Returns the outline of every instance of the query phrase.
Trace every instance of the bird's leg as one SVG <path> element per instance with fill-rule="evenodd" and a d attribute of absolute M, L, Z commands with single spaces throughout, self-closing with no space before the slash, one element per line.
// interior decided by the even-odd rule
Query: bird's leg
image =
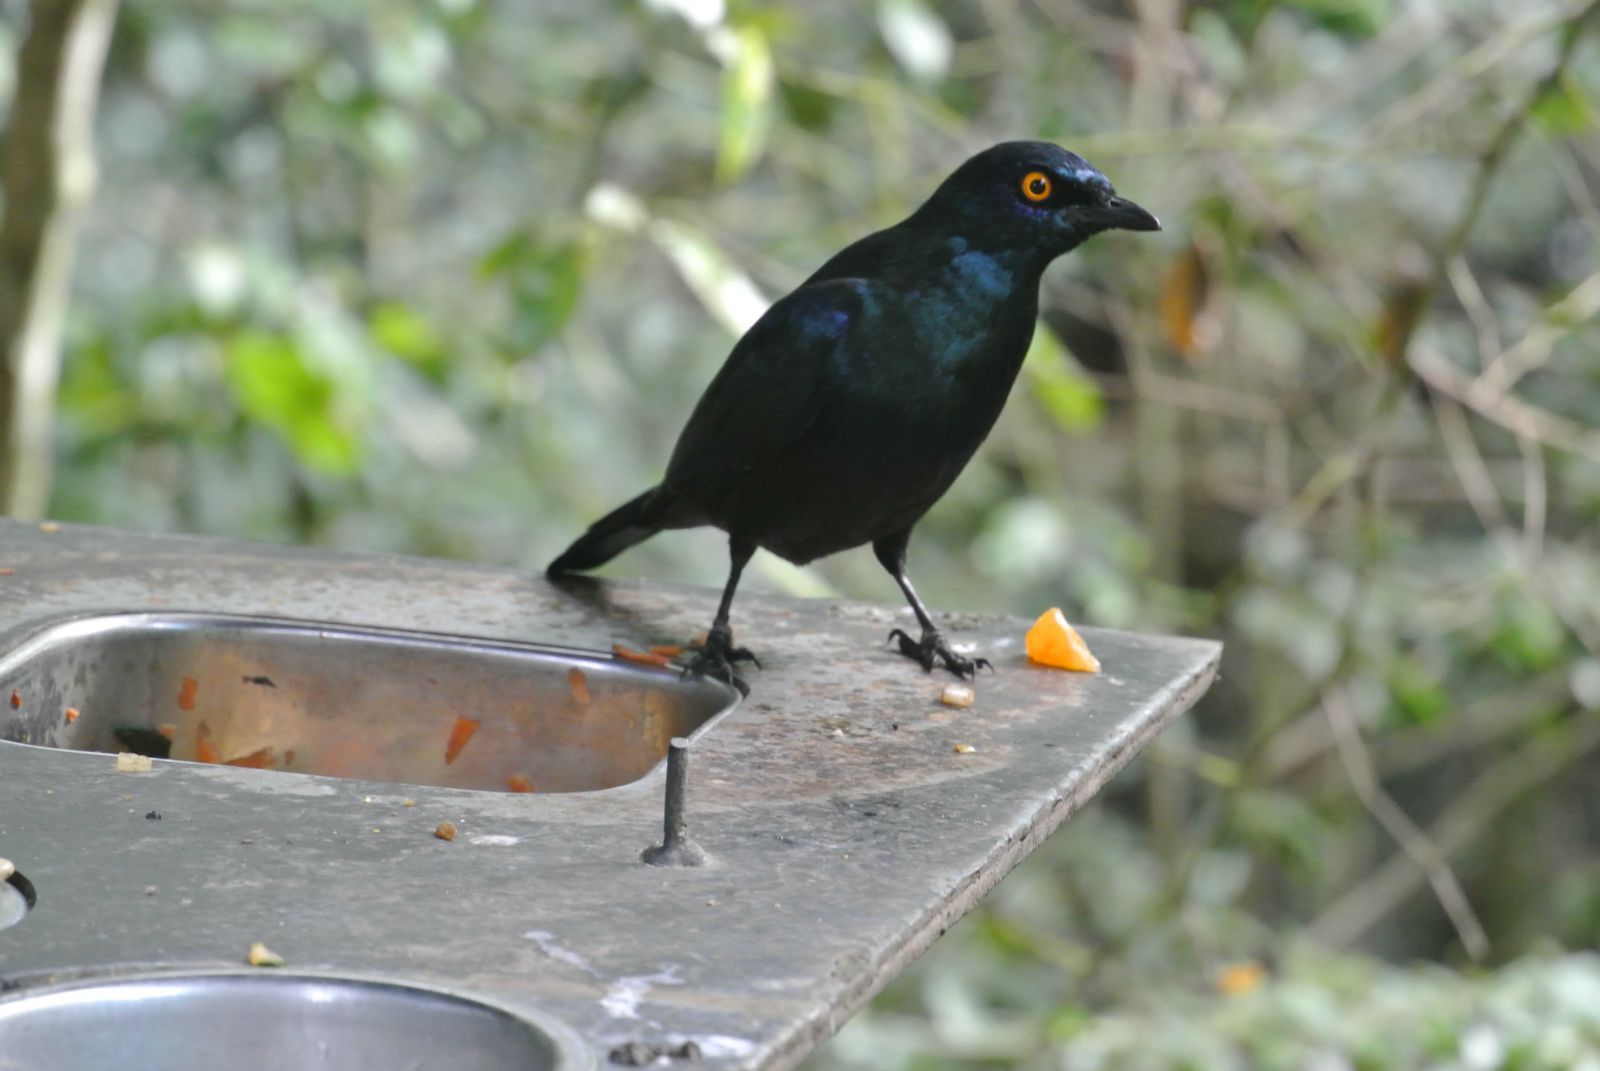
<path fill-rule="evenodd" d="M 693 675 L 712 676 L 743 688 L 732 668 L 736 661 L 751 661 L 759 668 L 760 663 L 748 649 L 734 646 L 729 619 L 731 604 L 743 569 L 754 553 L 755 545 L 730 536 L 730 573 L 722 594 L 718 609 L 704 644 L 684 671 L 684 676 Z"/>
<path fill-rule="evenodd" d="M 994 668 L 986 658 L 968 658 L 958 654 L 950 648 L 918 596 L 906 573 L 906 556 L 910 533 L 908 529 L 903 532 L 875 541 L 873 547 L 879 560 L 895 579 L 910 605 L 922 629 L 921 639 L 915 640 L 898 627 L 892 630 L 888 638 L 897 641 L 901 653 L 915 660 L 928 672 L 938 663 L 961 679 L 975 677 L 978 668 Z"/>

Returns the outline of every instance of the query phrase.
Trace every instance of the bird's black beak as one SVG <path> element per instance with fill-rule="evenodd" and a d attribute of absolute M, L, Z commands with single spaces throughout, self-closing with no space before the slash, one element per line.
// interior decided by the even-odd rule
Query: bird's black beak
<path fill-rule="evenodd" d="M 1100 220 L 1109 229 L 1122 229 L 1134 231 L 1161 231 L 1161 223 L 1154 215 L 1136 203 L 1120 197 L 1111 197 L 1100 210 Z"/>

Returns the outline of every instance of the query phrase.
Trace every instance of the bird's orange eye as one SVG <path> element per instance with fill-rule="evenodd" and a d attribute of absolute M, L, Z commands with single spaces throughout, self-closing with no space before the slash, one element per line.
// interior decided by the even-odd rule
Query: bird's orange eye
<path fill-rule="evenodd" d="M 1031 171 L 1022 179 L 1021 186 L 1022 193 L 1030 202 L 1042 202 L 1050 196 L 1052 189 L 1052 183 L 1049 177 L 1041 171 Z"/>

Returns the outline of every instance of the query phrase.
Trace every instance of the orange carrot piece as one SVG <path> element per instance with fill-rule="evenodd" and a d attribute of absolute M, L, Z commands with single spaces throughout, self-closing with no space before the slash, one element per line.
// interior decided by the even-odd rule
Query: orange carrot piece
<path fill-rule="evenodd" d="M 12 709 L 20 709 L 23 703 L 22 696 L 18 690 L 13 689 L 10 696 L 10 705 Z"/>
<path fill-rule="evenodd" d="M 161 723 L 156 727 L 158 732 L 168 740 L 171 741 L 175 739 L 177 728 L 176 724 L 172 723 Z"/>
<path fill-rule="evenodd" d="M 271 764 L 274 750 L 270 747 L 263 747 L 254 752 L 226 761 L 226 765 L 249 768 L 262 769 Z"/>
<path fill-rule="evenodd" d="M 192 711 L 195 706 L 198 684 L 198 679 L 186 676 L 182 678 L 181 688 L 177 698 L 177 704 L 182 710 Z"/>
<path fill-rule="evenodd" d="M 580 705 L 586 706 L 591 703 L 592 697 L 588 688 L 586 677 L 582 670 L 575 667 L 568 671 L 567 678 L 574 700 Z"/>
<path fill-rule="evenodd" d="M 80 712 L 77 708 L 69 707 L 65 711 L 65 719 L 67 724 L 71 724 L 80 718 Z"/>
<path fill-rule="evenodd" d="M 684 649 L 681 645 L 673 644 L 666 644 L 662 645 L 655 645 L 648 648 L 649 653 L 671 659 L 679 657 L 683 654 Z"/>
<path fill-rule="evenodd" d="M 660 667 L 669 667 L 670 659 L 663 655 L 645 651 L 638 651 L 627 647 L 621 644 L 613 643 L 612 648 L 613 652 L 617 657 L 629 662 Z"/>
<path fill-rule="evenodd" d="M 211 732 L 208 725 L 202 720 L 196 730 L 196 757 L 199 762 L 213 764 L 221 764 L 220 756 L 210 740 Z"/>
<path fill-rule="evenodd" d="M 458 716 L 453 724 L 448 740 L 444 758 L 446 765 L 453 764 L 465 746 L 479 727 L 479 721 Z"/>
<path fill-rule="evenodd" d="M 514 774 L 507 778 L 507 787 L 511 792 L 520 793 L 531 793 L 535 791 L 531 783 L 527 777 L 522 774 Z"/>

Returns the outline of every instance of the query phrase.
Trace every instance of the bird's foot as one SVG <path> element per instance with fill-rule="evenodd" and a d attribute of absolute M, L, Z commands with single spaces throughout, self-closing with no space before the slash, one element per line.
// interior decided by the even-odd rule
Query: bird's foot
<path fill-rule="evenodd" d="M 968 658 L 954 652 L 937 629 L 926 629 L 919 640 L 914 640 L 903 630 L 896 628 L 889 635 L 888 640 L 897 640 L 900 653 L 918 662 L 926 671 L 931 672 L 937 663 L 961 679 L 975 678 L 978 668 L 986 668 L 993 671 L 993 666 L 986 657 Z"/>
<path fill-rule="evenodd" d="M 760 668 L 760 662 L 747 648 L 734 646 L 731 629 L 714 627 L 707 634 L 705 642 L 681 674 L 682 679 L 692 676 L 710 676 L 738 687 L 743 686 L 733 669 L 734 662 L 748 661 Z"/>

